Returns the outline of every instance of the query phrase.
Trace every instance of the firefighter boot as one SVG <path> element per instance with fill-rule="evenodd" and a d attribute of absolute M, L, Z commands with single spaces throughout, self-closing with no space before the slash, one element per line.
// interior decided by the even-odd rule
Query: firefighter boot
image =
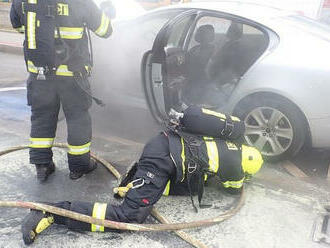
<path fill-rule="evenodd" d="M 49 175 L 53 173 L 55 170 L 55 164 L 52 162 L 48 163 L 50 164 L 36 164 L 37 177 L 38 181 L 42 183 L 46 181 Z"/>
<path fill-rule="evenodd" d="M 39 234 L 46 229 L 51 225 L 54 223 L 54 217 L 52 214 L 45 212 L 37 210 L 31 210 L 29 214 L 24 219 L 22 224 L 21 229 L 23 236 L 24 244 L 29 245 L 33 243 L 37 236 Z"/>
<path fill-rule="evenodd" d="M 97 168 L 97 162 L 91 158 L 90 163 L 86 169 L 87 170 L 81 171 L 76 171 L 78 172 L 71 171 L 69 175 L 70 179 L 72 180 L 76 180 L 83 176 L 85 174 L 87 174 L 91 172 Z"/>

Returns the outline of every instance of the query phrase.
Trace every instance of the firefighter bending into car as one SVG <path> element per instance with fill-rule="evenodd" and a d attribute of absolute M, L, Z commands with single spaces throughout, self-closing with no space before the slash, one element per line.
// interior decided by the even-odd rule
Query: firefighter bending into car
<path fill-rule="evenodd" d="M 46 181 L 49 175 L 56 169 L 52 159 L 52 146 L 54 141 L 57 125 L 59 111 L 61 104 L 66 118 L 68 135 L 68 161 L 71 179 L 75 180 L 95 169 L 96 165 L 95 161 L 90 160 L 90 151 L 92 131 L 89 109 L 93 99 L 98 103 L 98 99 L 91 95 L 90 86 L 88 81 L 93 63 L 91 53 L 91 48 L 89 30 L 93 31 L 98 37 L 107 38 L 112 34 L 111 18 L 115 16 L 115 10 L 109 0 L 104 3 L 104 12 L 99 9 L 92 0 L 13 0 L 10 14 L 12 26 L 20 32 L 25 32 L 24 55 L 29 77 L 27 81 L 27 96 L 28 104 L 31 108 L 30 159 L 30 163 L 36 165 L 37 179 L 41 182 Z"/>
<path fill-rule="evenodd" d="M 237 140 L 244 133 L 244 124 L 237 118 L 212 111 L 191 106 L 182 113 L 176 113 L 176 124 L 172 126 L 152 139 L 146 144 L 139 160 L 128 172 L 118 187 L 114 189 L 115 196 L 119 196 L 125 198 L 121 205 L 114 205 L 102 203 L 72 202 L 68 201 L 51 204 L 55 206 L 97 218 L 121 222 L 142 223 L 150 213 L 153 206 L 163 195 L 190 195 L 194 207 L 197 211 L 192 195 L 197 193 L 200 207 L 206 206 L 201 203 L 205 181 L 212 177 L 218 177 L 219 186 L 229 193 L 238 193 L 242 190 L 243 182 L 258 171 L 263 163 L 262 156 L 256 148 L 238 144 Z M 103 232 L 112 230 L 101 226 L 88 224 L 64 217 L 40 211 L 31 210 L 24 220 L 22 226 L 23 237 L 25 244 L 31 244 L 40 233 L 53 223 L 64 225 L 74 230 L 98 231 Z"/>

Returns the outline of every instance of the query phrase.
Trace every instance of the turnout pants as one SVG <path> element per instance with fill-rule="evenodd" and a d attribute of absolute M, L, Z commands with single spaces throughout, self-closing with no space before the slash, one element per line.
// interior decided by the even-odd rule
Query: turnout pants
<path fill-rule="evenodd" d="M 79 87 L 73 77 L 53 77 L 46 80 L 36 80 L 36 75 L 30 74 L 27 84 L 27 97 L 28 105 L 31 106 L 31 122 L 30 145 L 30 163 L 35 164 L 46 164 L 51 163 L 53 154 L 51 149 L 53 144 L 56 132 L 59 111 L 61 103 L 64 112 L 67 124 L 67 131 L 68 135 L 67 140 L 69 146 L 68 155 L 69 171 L 84 171 L 90 162 L 90 146 L 92 132 L 91 125 L 91 118 L 88 111 L 92 103 L 92 99 Z M 89 83 L 87 90 L 90 90 Z"/>
<path fill-rule="evenodd" d="M 114 221 L 136 223 L 142 223 L 147 217 L 149 215 L 153 205 L 159 200 L 164 190 L 169 179 L 173 177 L 175 173 L 175 167 L 169 155 L 168 140 L 162 133 L 151 140 L 145 147 L 142 155 L 138 163 L 137 170 L 132 180 L 141 180 L 141 186 L 139 187 L 130 189 L 126 195 L 122 204 L 117 206 L 109 204 L 101 203 L 73 202 L 61 202 L 54 205 L 59 207 L 95 217 L 99 219 L 105 219 Z M 101 226 L 93 225 L 58 216 L 55 215 L 55 223 L 59 224 L 63 224 L 74 230 L 99 231 L 110 231 L 112 230 Z"/>

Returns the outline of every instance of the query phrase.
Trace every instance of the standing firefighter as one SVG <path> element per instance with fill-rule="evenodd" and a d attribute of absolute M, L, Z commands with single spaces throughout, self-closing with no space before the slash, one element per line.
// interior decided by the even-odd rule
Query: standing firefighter
<path fill-rule="evenodd" d="M 111 16 L 104 14 L 115 12 L 110 2 L 104 5 L 108 8 L 104 13 L 98 8 L 92 0 L 13 0 L 10 14 L 12 26 L 19 31 L 25 31 L 24 54 L 27 69 L 30 74 L 27 83 L 27 104 L 31 106 L 30 163 L 36 165 L 37 177 L 40 182 L 46 181 L 49 175 L 54 172 L 55 166 L 52 160 L 52 147 L 56 132 L 59 110 L 61 104 L 67 121 L 68 138 L 68 160 L 71 180 L 77 179 L 95 169 L 96 165 L 95 161 L 90 160 L 90 151 L 92 130 L 89 109 L 92 103 L 92 97 L 88 80 L 93 62 L 90 49 L 90 42 L 89 30 L 93 31 L 98 37 L 107 38 L 112 33 L 112 29 L 110 20 Z"/>
<path fill-rule="evenodd" d="M 120 206 L 102 203 L 72 202 L 60 202 L 52 205 L 101 219 L 123 222 L 133 222 L 142 223 L 150 213 L 153 205 L 159 200 L 162 194 L 169 195 L 190 195 L 195 209 L 197 212 L 192 195 L 197 193 L 200 207 L 206 206 L 201 203 L 205 181 L 212 177 L 217 177 L 221 188 L 230 193 L 240 193 L 245 179 L 258 172 L 262 165 L 263 161 L 261 154 L 257 149 L 243 145 L 234 144 L 244 131 L 244 126 L 238 118 L 224 115 L 220 113 L 194 107 L 190 107 L 183 113 L 178 114 L 180 124 L 163 132 L 147 143 L 138 163 L 133 166 L 122 181 L 118 188 L 114 188 L 115 196 L 125 197 L 123 202 Z M 65 225 L 69 228 L 75 230 L 100 231 L 112 231 L 102 226 L 93 225 L 41 211 L 31 210 L 22 224 L 23 239 L 26 244 L 31 244 L 40 233 L 53 223 Z"/>

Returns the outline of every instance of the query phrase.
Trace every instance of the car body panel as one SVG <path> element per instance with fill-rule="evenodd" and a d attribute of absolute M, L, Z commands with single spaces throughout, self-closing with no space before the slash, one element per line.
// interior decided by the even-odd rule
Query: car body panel
<path fill-rule="evenodd" d="M 238 103 L 246 97 L 252 94 L 267 92 L 279 95 L 286 98 L 295 104 L 305 116 L 308 123 L 313 146 L 318 147 L 330 147 L 330 139 L 323 134 L 329 133 L 330 105 L 330 87 L 329 82 L 330 68 L 327 61 L 330 55 L 330 33 L 326 27 L 305 23 L 307 19 L 301 20 L 293 13 L 254 4 L 247 4 L 231 2 L 207 3 L 203 2 L 172 6 L 148 12 L 137 18 L 137 21 L 115 23 L 114 36 L 110 41 L 98 41 L 98 47 L 96 53 L 97 59 L 95 63 L 95 80 L 103 86 L 95 86 L 95 92 L 106 98 L 109 106 L 106 110 L 97 110 L 100 116 L 99 120 L 103 121 L 105 117 L 104 113 L 116 109 L 115 117 L 108 114 L 105 122 L 112 122 L 114 128 L 122 122 L 127 122 L 131 125 L 134 120 L 134 130 L 144 129 L 143 133 L 133 134 L 136 139 L 140 140 L 139 134 L 143 137 L 143 141 L 152 136 L 148 131 L 160 129 L 150 115 L 140 82 L 140 63 L 143 53 L 151 49 L 153 42 L 162 25 L 158 27 L 158 31 L 150 36 L 148 42 L 135 43 L 132 50 L 131 40 L 135 40 L 128 35 L 126 39 L 122 39 L 123 36 L 116 36 L 116 32 L 121 33 L 126 27 L 136 24 L 139 28 L 139 20 L 170 11 L 181 13 L 185 10 L 198 9 L 217 11 L 246 18 L 267 29 L 272 35 L 271 45 L 268 49 L 243 76 L 230 98 L 227 105 L 222 108 L 227 111 L 233 112 Z M 136 118 L 132 116 L 127 116 L 126 108 L 135 110 L 141 118 Z M 116 76 L 116 72 L 120 68 L 126 73 L 125 77 Z M 124 50 L 115 46 L 119 41 Z M 124 134 L 130 136 L 129 131 Z M 108 125 L 104 125 L 104 132 L 106 128 Z M 104 51 L 109 51 L 105 55 Z M 120 107 L 124 111 L 119 111 Z"/>
<path fill-rule="evenodd" d="M 330 55 L 330 44 L 328 40 L 319 38 L 312 33 L 307 34 L 301 30 L 300 32 L 286 24 L 286 29 L 282 28 L 278 35 L 282 37 L 277 47 L 268 55 L 261 58 L 249 72 L 245 74 L 235 91 L 226 109 L 231 112 L 244 97 L 260 92 L 270 92 L 285 97 L 298 106 L 305 116 L 309 124 L 313 146 L 318 147 L 330 147 L 330 140 L 326 141 L 325 137 L 321 139 L 319 132 L 326 132 L 330 131 L 330 126 L 324 125 L 325 130 L 319 131 L 315 126 L 315 120 L 322 119 L 327 120 L 330 116 L 329 105 L 330 107 L 330 98 L 326 97 L 330 94 L 330 69 L 327 65 L 327 59 Z M 285 33 L 294 34 L 288 37 Z M 297 49 L 292 49 L 294 43 Z M 304 49 L 307 47 L 313 47 L 313 49 Z"/>

